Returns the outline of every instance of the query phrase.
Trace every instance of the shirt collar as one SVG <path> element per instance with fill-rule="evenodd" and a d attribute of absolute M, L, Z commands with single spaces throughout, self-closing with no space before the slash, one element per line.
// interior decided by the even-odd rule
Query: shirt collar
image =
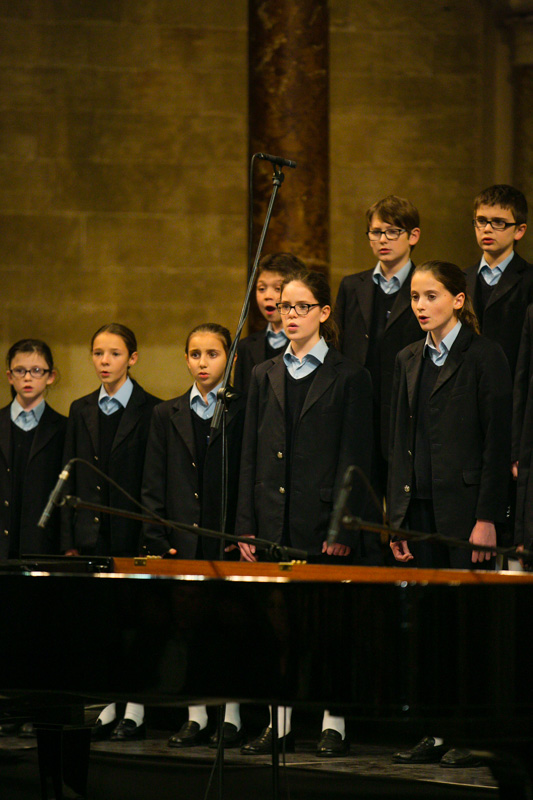
<path fill-rule="evenodd" d="M 44 399 L 35 407 L 28 411 L 22 407 L 16 398 L 12 400 L 10 412 L 11 420 L 15 423 L 21 413 L 26 413 L 27 417 L 33 416 L 37 423 L 39 422 L 45 409 L 45 403 Z"/>
<path fill-rule="evenodd" d="M 223 382 L 221 381 L 218 385 L 208 392 L 207 399 L 207 404 L 204 400 L 195 382 L 192 387 L 190 393 L 190 408 L 203 419 L 209 419 L 213 416 L 217 400 L 218 391 L 221 387 Z"/>
<path fill-rule="evenodd" d="M 323 337 L 320 337 L 319 341 L 314 346 L 302 359 L 300 359 L 292 353 L 292 345 L 290 342 L 282 358 L 287 366 L 291 363 L 303 364 L 310 361 L 313 362 L 323 363 L 328 352 L 329 348 Z"/>
<path fill-rule="evenodd" d="M 396 292 L 402 287 L 409 275 L 413 265 L 410 258 L 407 263 L 396 273 L 388 280 L 384 276 L 381 266 L 379 262 L 374 269 L 373 274 L 373 279 L 374 283 L 381 286 L 382 290 L 389 294 Z"/>
<path fill-rule="evenodd" d="M 459 320 L 449 333 L 441 341 L 439 350 L 434 346 L 430 331 L 427 335 L 424 347 L 424 356 L 427 349 L 429 353 L 434 363 L 440 366 L 444 363 L 462 327 L 462 323 Z"/>
<path fill-rule="evenodd" d="M 125 409 L 131 397 L 133 390 L 133 382 L 128 375 L 125 382 L 113 396 L 109 396 L 102 384 L 98 398 L 98 402 L 101 408 L 103 399 L 107 401 L 114 400 Z"/>
<path fill-rule="evenodd" d="M 491 268 L 483 254 L 478 268 L 478 272 L 482 271 L 485 266 L 492 272 L 497 269 L 501 275 L 514 256 L 514 250 L 510 255 L 506 257 L 503 261 Z"/>
<path fill-rule="evenodd" d="M 266 331 L 267 340 L 271 347 L 277 348 L 282 346 L 289 340 L 283 328 L 278 331 L 274 331 L 270 322 L 269 322 L 267 326 Z"/>

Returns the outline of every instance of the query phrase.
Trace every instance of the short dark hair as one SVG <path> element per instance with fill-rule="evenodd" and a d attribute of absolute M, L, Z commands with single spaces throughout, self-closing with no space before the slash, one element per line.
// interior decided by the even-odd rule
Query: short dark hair
<path fill-rule="evenodd" d="M 317 271 L 304 269 L 293 273 L 285 278 L 281 287 L 281 295 L 286 285 L 294 281 L 299 282 L 308 288 L 321 308 L 327 305 L 332 308 L 331 290 L 326 276 L 322 273 Z M 320 324 L 320 333 L 324 338 L 326 342 L 334 347 L 338 347 L 339 337 L 339 330 L 331 312 L 327 320 Z"/>
<path fill-rule="evenodd" d="M 227 328 L 217 323 L 205 323 L 197 326 L 188 334 L 185 346 L 185 353 L 188 354 L 189 343 L 192 336 L 198 333 L 210 333 L 219 337 L 223 345 L 226 355 L 228 355 L 232 341 L 230 332 Z"/>
<path fill-rule="evenodd" d="M 370 228 L 373 215 L 378 215 L 383 222 L 403 228 L 410 233 L 414 228 L 418 228 L 420 224 L 419 212 L 410 200 L 394 195 L 389 195 L 370 206 L 366 213 L 367 228 Z"/>
<path fill-rule="evenodd" d="M 477 195 L 474 201 L 474 215 L 479 207 L 483 205 L 488 206 L 499 206 L 505 209 L 510 210 L 517 225 L 521 225 L 527 223 L 528 213 L 528 206 L 527 201 L 523 193 L 519 190 L 507 184 L 496 184 L 485 189 Z"/>
<path fill-rule="evenodd" d="M 43 340 L 27 338 L 18 341 L 9 348 L 6 358 L 7 369 L 11 369 L 11 364 L 15 356 L 19 353 L 36 353 L 42 356 L 51 372 L 54 370 L 54 363 L 52 353 L 50 347 Z M 11 386 L 11 392 L 13 399 L 16 395 L 13 385 Z"/>
<path fill-rule="evenodd" d="M 465 273 L 455 264 L 448 262 L 436 260 L 428 261 L 416 266 L 414 270 L 413 275 L 420 272 L 430 272 L 436 280 L 443 284 L 446 290 L 451 293 L 454 297 L 461 293 L 465 294 L 465 301 L 463 307 L 457 311 L 457 317 L 459 321 L 479 334 L 480 329 L 477 317 L 474 310 L 472 300 L 468 293 Z"/>
<path fill-rule="evenodd" d="M 91 351 L 93 347 L 95 339 L 102 333 L 110 333 L 118 336 L 122 338 L 130 356 L 137 351 L 137 341 L 134 333 L 127 327 L 119 323 L 110 323 L 105 325 L 104 325 L 94 333 L 91 339 Z"/>
<path fill-rule="evenodd" d="M 257 281 L 261 274 L 266 271 L 271 272 L 278 273 L 285 277 L 296 271 L 300 272 L 307 269 L 305 263 L 298 257 L 292 253 L 288 252 L 276 252 L 278 253 L 267 254 L 262 257 L 259 262 L 257 276 Z"/>

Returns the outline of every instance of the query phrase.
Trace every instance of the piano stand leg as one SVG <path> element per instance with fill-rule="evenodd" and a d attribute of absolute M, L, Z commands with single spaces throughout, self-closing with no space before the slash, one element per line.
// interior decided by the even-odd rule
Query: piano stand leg
<path fill-rule="evenodd" d="M 91 728 L 83 725 L 40 724 L 36 722 L 35 731 L 37 736 L 39 765 L 42 800 L 49 800 L 51 796 L 55 800 L 79 800 L 87 797 L 87 784 L 91 735 Z"/>

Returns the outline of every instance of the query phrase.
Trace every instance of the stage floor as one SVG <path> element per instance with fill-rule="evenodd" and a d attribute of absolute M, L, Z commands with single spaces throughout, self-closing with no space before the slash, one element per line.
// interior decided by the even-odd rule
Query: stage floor
<path fill-rule="evenodd" d="M 281 796 L 297 800 L 314 800 L 320 798 L 444 798 L 496 799 L 498 795 L 497 785 L 488 768 L 446 769 L 436 765 L 401 766 L 391 761 L 392 748 L 353 742 L 348 756 L 332 759 L 317 758 L 314 752 L 314 741 L 297 741 L 295 754 L 286 754 L 280 773 Z M 204 797 L 216 752 L 206 747 L 176 749 L 167 747 L 168 731 L 150 731 L 147 740 L 128 744 L 108 742 L 92 744 L 88 800 L 144 800 L 148 797 L 158 800 L 190 800 Z M 0 738 L 0 784 L 3 788 L 2 795 L 10 800 L 27 800 L 39 797 L 36 741 L 7 736 Z M 272 797 L 272 779 L 269 757 L 248 757 L 233 749 L 225 751 L 224 798 L 266 800 Z M 211 786 L 209 798 L 217 798 L 217 786 Z"/>

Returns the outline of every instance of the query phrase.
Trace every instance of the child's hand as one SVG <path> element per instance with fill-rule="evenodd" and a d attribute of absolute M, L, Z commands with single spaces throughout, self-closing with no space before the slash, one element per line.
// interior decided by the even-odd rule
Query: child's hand
<path fill-rule="evenodd" d="M 242 542 L 240 542 L 239 546 L 241 553 L 241 559 L 250 562 L 254 562 L 258 560 L 255 555 L 256 549 L 254 545 Z"/>
<path fill-rule="evenodd" d="M 395 559 L 401 562 L 406 562 L 414 558 L 414 557 L 410 551 L 406 540 L 400 540 L 392 541 L 391 539 L 390 546 Z"/>
<path fill-rule="evenodd" d="M 352 549 L 348 546 L 343 544 L 337 543 L 328 546 L 326 541 L 324 541 L 322 547 L 322 553 L 327 553 L 327 555 L 342 556 L 348 556 Z"/>

